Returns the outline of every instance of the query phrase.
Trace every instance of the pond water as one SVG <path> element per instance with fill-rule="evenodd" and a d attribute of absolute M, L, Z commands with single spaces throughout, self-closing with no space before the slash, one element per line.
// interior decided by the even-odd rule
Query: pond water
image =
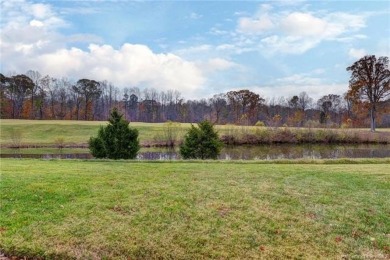
<path fill-rule="evenodd" d="M 390 157 L 390 145 L 363 145 L 358 145 L 268 145 L 246 146 L 228 146 L 223 148 L 221 153 L 218 159 L 225 160 L 264 160 L 287 159 L 325 159 L 348 158 L 383 158 Z M 67 148 L 63 149 L 47 148 L 29 148 L 25 149 L 2 149 L 0 153 L 0 158 L 37 158 L 50 159 L 54 158 L 59 159 L 94 159 L 87 149 L 73 149 Z M 139 153 L 137 159 L 140 160 L 176 160 L 181 159 L 179 153 L 178 149 L 158 148 L 142 148 Z"/>

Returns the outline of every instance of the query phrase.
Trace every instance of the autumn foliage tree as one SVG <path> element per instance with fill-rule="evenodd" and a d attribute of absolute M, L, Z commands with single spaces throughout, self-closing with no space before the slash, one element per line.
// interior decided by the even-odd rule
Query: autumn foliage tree
<path fill-rule="evenodd" d="M 94 80 L 84 79 L 79 79 L 74 87 L 73 85 L 73 91 L 80 95 L 84 97 L 85 107 L 85 109 L 84 120 L 88 120 L 88 112 L 90 109 L 91 103 L 92 101 L 100 96 L 102 92 L 100 87 L 100 83 Z"/>
<path fill-rule="evenodd" d="M 389 59 L 388 57 L 380 57 L 377 59 L 374 54 L 364 57 L 357 61 L 351 66 L 347 67 L 347 71 L 351 71 L 351 75 L 349 83 L 349 90 L 347 95 L 353 100 L 357 102 L 364 102 L 369 104 L 371 131 L 375 131 L 376 123 L 376 115 L 378 104 L 386 99 L 386 97 L 390 96 L 390 82 Z"/>
<path fill-rule="evenodd" d="M 8 77 L 1 74 L 1 83 L 3 94 L 9 97 L 10 102 L 11 100 L 12 112 L 12 118 L 21 118 L 22 113 L 24 104 L 27 97 L 31 92 L 35 85 L 33 81 L 27 76 L 22 74 L 14 76 Z"/>
<path fill-rule="evenodd" d="M 235 115 L 235 121 L 237 122 L 243 117 L 250 119 L 251 123 L 257 122 L 257 116 L 258 110 L 260 103 L 264 101 L 264 99 L 260 97 L 260 95 L 253 92 L 245 89 L 246 90 L 233 91 L 229 91 L 226 95 L 230 105 Z"/>

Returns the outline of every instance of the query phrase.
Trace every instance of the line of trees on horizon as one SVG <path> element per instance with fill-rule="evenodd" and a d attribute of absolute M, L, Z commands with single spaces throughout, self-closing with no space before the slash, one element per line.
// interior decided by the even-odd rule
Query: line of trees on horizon
<path fill-rule="evenodd" d="M 381 57 L 377 60 L 374 56 L 366 56 L 346 69 L 352 72 L 349 91 L 343 95 L 329 94 L 314 101 L 305 91 L 289 97 L 266 99 L 258 94 L 246 89 L 217 94 L 208 99 L 190 100 L 185 100 L 177 90 L 159 91 L 155 89 L 147 88 L 142 90 L 137 87 L 125 88 L 121 89 L 106 81 L 96 81 L 92 79 L 83 79 L 73 82 L 65 78 L 53 78 L 48 75 L 42 76 L 39 72 L 31 70 L 23 74 L 0 75 L 0 117 L 4 119 L 93 120 L 108 120 L 111 111 L 115 106 L 130 121 L 153 122 L 161 122 L 170 121 L 195 123 L 204 120 L 208 120 L 216 124 L 231 124 L 248 125 L 263 124 L 267 126 L 279 126 L 338 127 L 342 126 L 351 127 L 366 127 L 373 123 L 380 127 L 390 127 L 390 97 L 388 61 L 388 57 Z M 377 74 L 382 76 L 379 89 L 375 90 L 375 85 L 379 81 L 366 74 L 365 69 L 372 69 L 373 77 Z M 372 93 L 379 94 L 375 97 L 369 97 L 370 93 L 366 88 L 369 82 L 372 86 Z M 379 72 L 381 63 L 383 75 Z M 363 81 L 367 76 L 367 82 Z"/>

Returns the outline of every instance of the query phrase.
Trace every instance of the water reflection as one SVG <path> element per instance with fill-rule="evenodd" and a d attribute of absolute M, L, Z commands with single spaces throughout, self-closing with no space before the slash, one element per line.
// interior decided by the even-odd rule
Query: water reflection
<path fill-rule="evenodd" d="M 353 146 L 327 145 L 273 145 L 268 146 L 264 145 L 262 146 L 251 146 L 229 147 L 225 148 L 221 154 L 220 159 L 245 160 L 257 159 L 262 160 L 289 159 L 324 159 L 347 158 L 383 158 L 390 157 L 390 145 L 357 145 Z"/>
<path fill-rule="evenodd" d="M 287 159 L 324 159 L 347 158 L 383 158 L 390 157 L 390 145 L 299 145 L 259 145 L 257 146 L 228 146 L 222 149 L 219 159 L 224 160 L 264 160 Z M 50 149 L 3 149 L 0 154 L 0 158 L 32 158 L 55 159 L 94 159 L 87 149 L 79 150 L 66 149 L 68 150 Z M 180 157 L 178 149 L 158 148 L 142 148 L 137 157 L 138 160 L 178 160 Z"/>
<path fill-rule="evenodd" d="M 156 150 L 158 151 L 153 151 L 156 149 L 151 148 L 149 151 L 146 147 L 139 152 L 137 159 L 142 160 L 175 160 L 180 159 L 179 151 L 171 148 L 163 148 Z"/>

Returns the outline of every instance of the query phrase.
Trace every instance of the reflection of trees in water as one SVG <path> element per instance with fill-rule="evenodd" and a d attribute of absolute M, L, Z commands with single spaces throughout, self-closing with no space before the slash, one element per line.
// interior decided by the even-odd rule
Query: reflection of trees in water
<path fill-rule="evenodd" d="M 154 151 L 142 151 L 138 153 L 137 159 L 142 160 L 175 160 L 180 159 L 179 153 L 173 148 L 161 148 Z"/>
<path fill-rule="evenodd" d="M 25 154 L 18 152 L 20 153 L 5 154 L 1 154 L 0 158 L 21 158 L 40 159 L 93 159 L 92 155 L 88 153 L 80 153 L 60 154 Z"/>
<path fill-rule="evenodd" d="M 297 159 L 301 158 L 306 159 L 320 159 L 343 158 L 377 158 L 390 157 L 390 146 L 386 145 L 350 145 L 346 146 L 334 145 L 263 145 L 259 146 L 231 146 L 223 148 L 220 159 L 248 160 L 251 159 Z"/>
<path fill-rule="evenodd" d="M 287 159 L 320 159 L 343 158 L 381 158 L 390 157 L 390 145 L 348 145 L 344 146 L 336 145 L 260 145 L 258 146 L 230 146 L 224 147 L 219 158 L 222 160 L 251 160 L 255 159 L 262 160 Z M 93 159 L 92 155 L 88 153 L 71 153 L 62 150 L 55 153 L 27 153 L 23 153 L 23 149 L 13 149 L 6 154 L 1 154 L 0 157 L 5 158 L 33 158 L 56 159 Z M 178 150 L 173 148 L 142 148 L 137 157 L 138 160 L 176 160 L 181 159 Z"/>

